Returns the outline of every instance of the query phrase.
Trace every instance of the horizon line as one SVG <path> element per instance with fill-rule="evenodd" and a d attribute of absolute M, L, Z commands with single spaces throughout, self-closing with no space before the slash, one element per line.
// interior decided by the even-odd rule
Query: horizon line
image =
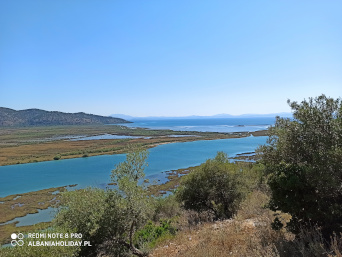
<path fill-rule="evenodd" d="M 207 117 L 224 116 L 228 117 L 228 116 L 232 117 L 247 116 L 257 116 L 274 115 L 276 116 L 282 114 L 288 115 L 292 115 L 294 113 L 290 112 L 279 112 L 275 113 L 253 113 L 235 114 L 237 115 L 225 113 L 220 114 L 208 115 L 194 115 L 176 116 L 178 115 L 172 116 L 152 116 L 154 115 L 148 116 L 136 116 L 125 114 L 111 114 L 108 116 L 114 116 L 116 115 L 123 116 L 131 118 L 178 118 L 197 117 Z"/>

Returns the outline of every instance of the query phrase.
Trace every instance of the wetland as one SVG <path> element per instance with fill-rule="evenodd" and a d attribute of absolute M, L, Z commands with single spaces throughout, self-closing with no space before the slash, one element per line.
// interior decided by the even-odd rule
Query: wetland
<path fill-rule="evenodd" d="M 187 174 L 196 166 L 207 159 L 215 155 L 217 151 L 223 150 L 231 156 L 252 151 L 260 144 L 265 142 L 265 131 L 247 132 L 232 132 L 228 133 L 187 131 L 158 130 L 139 128 L 129 128 L 119 125 L 93 125 L 89 126 L 67 126 L 2 128 L 0 133 L 0 174 L 2 178 L 0 182 L 0 244 L 8 243 L 10 233 L 30 231 L 37 228 L 43 229 L 49 226 L 49 222 L 51 215 L 47 212 L 58 205 L 60 194 L 72 186 L 76 189 L 92 186 L 103 188 L 110 186 L 110 172 L 116 164 L 124 160 L 124 154 L 128 145 L 133 144 L 149 149 L 150 155 L 148 161 L 150 165 L 146 171 L 146 178 L 157 183 L 149 187 L 151 194 L 158 195 L 167 194 L 177 187 L 182 176 Z M 60 156 L 59 160 L 54 160 L 56 156 Z"/>

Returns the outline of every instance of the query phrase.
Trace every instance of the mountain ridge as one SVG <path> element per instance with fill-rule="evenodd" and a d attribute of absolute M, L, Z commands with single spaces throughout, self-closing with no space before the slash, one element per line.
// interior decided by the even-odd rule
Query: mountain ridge
<path fill-rule="evenodd" d="M 73 113 L 67 113 L 56 111 L 47 111 L 39 109 L 34 108 L 21 110 L 16 110 L 4 107 L 0 107 L 0 127 L 29 126 L 43 126 L 66 125 L 83 125 L 106 124 L 131 123 L 129 121 L 119 118 L 113 117 L 109 117 L 91 114 L 87 114 L 83 112 Z"/>

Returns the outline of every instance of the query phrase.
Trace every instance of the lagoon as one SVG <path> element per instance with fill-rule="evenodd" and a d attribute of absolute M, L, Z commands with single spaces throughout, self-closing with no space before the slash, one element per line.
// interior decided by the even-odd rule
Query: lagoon
<path fill-rule="evenodd" d="M 0 197 L 44 189 L 54 187 L 77 184 L 77 188 L 82 188 L 88 186 L 92 186 L 105 188 L 110 181 L 110 174 L 115 165 L 125 160 L 125 154 L 119 154 L 115 155 L 104 155 L 91 157 L 35 163 L 4 166 L 0 166 Z M 206 140 L 190 142 L 165 144 L 149 149 L 148 166 L 145 172 L 148 179 L 158 179 L 162 182 L 166 180 L 165 173 L 162 172 L 199 165 L 209 158 L 213 158 L 219 150 L 226 152 L 230 157 L 240 153 L 254 151 L 260 145 L 265 143 L 267 137 L 247 137 L 242 138 L 211 140 Z"/>
<path fill-rule="evenodd" d="M 110 172 L 117 164 L 125 159 L 125 154 L 117 155 L 106 155 L 83 158 L 53 161 L 37 163 L 4 166 L 0 167 L 0 197 L 4 196 L 38 190 L 46 188 L 55 187 L 73 184 L 79 184 L 76 188 L 80 188 L 88 186 L 93 186 L 105 188 L 110 181 Z M 153 180 L 158 179 L 162 182 L 166 181 L 166 174 L 161 172 L 199 165 L 209 158 L 213 158 L 218 151 L 223 151 L 232 157 L 240 153 L 249 152 L 254 151 L 257 146 L 261 144 L 265 144 L 267 137 L 251 137 L 214 140 L 206 140 L 190 142 L 165 144 L 149 149 L 148 166 L 145 172 L 148 178 Z M 34 214 L 29 214 L 23 217 L 19 217 L 3 224 L 8 224 L 17 221 L 16 226 L 32 225 L 40 222 L 53 220 L 55 209 L 51 207 L 47 209 L 41 210 Z"/>

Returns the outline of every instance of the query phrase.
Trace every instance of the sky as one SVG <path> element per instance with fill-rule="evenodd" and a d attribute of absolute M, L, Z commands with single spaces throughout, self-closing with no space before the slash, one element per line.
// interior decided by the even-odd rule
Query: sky
<path fill-rule="evenodd" d="M 82 112 L 104 115 L 117 113 L 135 116 L 173 116 L 231 114 L 291 112 L 286 99 L 298 101 L 323 94 L 335 98 L 342 97 L 342 1 L 338 0 L 289 0 L 285 1 L 277 0 L 208 1 L 152 0 L 143 1 L 137 0 L 71 0 L 48 1 L 44 0 L 13 0 L 0 2 L 0 106 L 18 110 L 32 108 L 37 108 L 51 111 Z"/>

